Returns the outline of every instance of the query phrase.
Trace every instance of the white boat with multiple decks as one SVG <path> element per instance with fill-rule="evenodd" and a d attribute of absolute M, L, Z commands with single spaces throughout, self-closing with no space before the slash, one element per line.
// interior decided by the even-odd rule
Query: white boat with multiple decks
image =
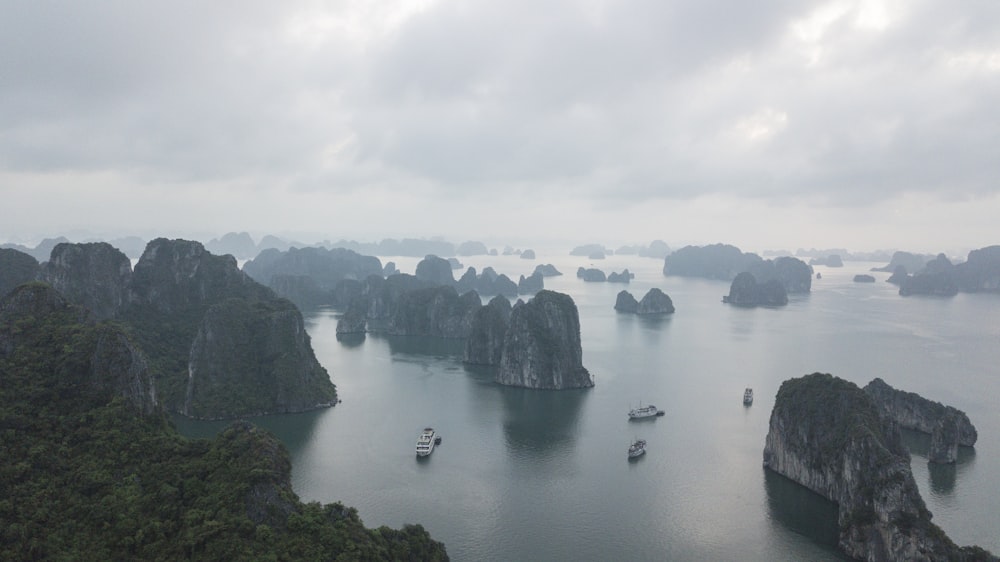
<path fill-rule="evenodd" d="M 753 392 L 752 388 L 748 387 L 745 390 L 743 400 L 744 405 L 751 405 L 753 402 Z"/>
<path fill-rule="evenodd" d="M 435 445 L 440 443 L 440 437 L 436 435 L 435 430 L 430 427 L 426 427 L 419 436 L 416 445 L 416 455 L 421 457 L 430 455 L 433 451 Z"/>
<path fill-rule="evenodd" d="M 664 415 L 664 411 L 651 404 L 646 406 L 641 406 L 638 408 L 630 410 L 628 414 L 630 420 L 650 418 Z"/>

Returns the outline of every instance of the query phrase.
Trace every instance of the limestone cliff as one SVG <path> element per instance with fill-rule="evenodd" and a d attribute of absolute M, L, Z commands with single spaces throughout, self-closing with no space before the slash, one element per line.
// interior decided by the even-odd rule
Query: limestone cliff
<path fill-rule="evenodd" d="M 516 305 L 511 312 L 510 324 L 505 335 L 496 381 L 500 384 L 540 389 L 559 389 L 591 387 L 595 384 L 592 375 L 583 367 L 579 317 L 575 303 L 569 295 L 543 290 L 526 303 Z"/>
<path fill-rule="evenodd" d="M 344 279 L 361 280 L 370 275 L 385 275 L 381 262 L 377 257 L 361 255 L 349 249 L 308 247 L 304 248 L 291 248 L 285 251 L 271 249 L 262 251 L 256 258 L 245 263 L 242 270 L 261 284 L 271 287 L 280 296 L 287 298 L 303 309 L 321 304 L 333 304 L 331 292 Z"/>
<path fill-rule="evenodd" d="M 415 276 L 419 279 L 433 286 L 446 285 L 450 286 L 455 283 L 452 264 L 446 259 L 433 255 L 428 255 L 416 265 Z"/>
<path fill-rule="evenodd" d="M 512 308 L 508 299 L 502 295 L 498 295 L 474 314 L 471 331 L 467 340 L 464 355 L 464 362 L 472 364 L 493 365 L 499 365 L 501 357 L 504 339 L 509 323 Z"/>
<path fill-rule="evenodd" d="M 748 272 L 742 272 L 735 277 L 731 284 L 729 296 L 723 296 L 723 302 L 744 307 L 767 306 L 779 306 L 786 305 L 788 301 L 787 293 L 781 283 L 774 279 L 759 284 L 754 275 Z"/>
<path fill-rule="evenodd" d="M 303 411 L 331 405 L 336 402 L 336 392 L 327 372 L 316 360 L 299 311 L 288 301 L 251 302 L 236 298 L 225 300 L 211 307 L 205 315 L 191 348 L 182 414 L 197 418 L 231 418 L 240 416 Z"/>
<path fill-rule="evenodd" d="M 460 296 L 452 286 L 438 286 L 407 291 L 401 295 L 389 320 L 385 332 L 391 335 L 417 335 L 450 338 L 467 338 L 471 331 L 473 317 L 477 310 L 482 307 L 479 295 L 472 290 Z"/>
<path fill-rule="evenodd" d="M 814 373 L 782 384 L 776 396 L 763 455 L 764 466 L 838 503 L 839 547 L 851 557 L 870 561 L 895 560 L 989 560 L 989 555 L 978 548 L 958 548 L 931 520 L 931 516 L 919 494 L 910 469 L 909 455 L 894 424 L 884 417 L 868 395 L 854 384 L 827 374 Z"/>
<path fill-rule="evenodd" d="M 670 314 L 675 312 L 674 306 L 670 297 L 657 288 L 651 288 L 638 304 L 636 312 L 641 315 Z"/>
<path fill-rule="evenodd" d="M 93 315 L 80 306 L 72 304 L 49 285 L 41 282 L 34 282 L 21 285 L 0 300 L 0 359 L 12 359 L 16 362 L 20 351 L 36 352 L 42 346 L 50 346 L 53 340 L 66 339 L 45 359 L 57 361 L 57 373 L 45 373 L 50 377 L 54 375 L 62 389 L 60 395 L 72 395 L 78 400 L 92 405 L 105 404 L 115 397 L 120 397 L 138 413 L 148 415 L 157 410 L 156 390 L 145 356 L 117 324 L 94 323 Z"/>
<path fill-rule="evenodd" d="M 0 299 L 20 284 L 35 280 L 39 267 L 39 262 L 32 256 L 19 250 L 7 248 L 0 248 Z"/>
<path fill-rule="evenodd" d="M 622 290 L 617 295 L 614 309 L 619 312 L 630 313 L 635 313 L 638 311 L 639 303 L 632 294 L 626 290 Z"/>
<path fill-rule="evenodd" d="M 46 282 L 73 303 L 82 305 L 91 311 L 98 320 L 116 317 L 128 302 L 132 278 L 131 262 L 125 254 L 106 242 L 81 244 L 59 243 L 53 249 L 49 261 L 41 265 L 38 275 L 39 280 Z"/>
<path fill-rule="evenodd" d="M 534 294 L 544 289 L 544 277 L 540 273 L 536 272 L 527 277 L 521 275 L 518 282 L 518 294 L 525 295 L 530 294 Z"/>
<path fill-rule="evenodd" d="M 919 431 L 929 434 L 933 434 L 938 421 L 947 415 L 955 415 L 958 431 L 958 444 L 966 446 L 974 446 L 978 436 L 977 431 L 966 414 L 962 411 L 922 397 L 915 393 L 895 389 L 880 378 L 875 378 L 863 390 L 870 396 L 886 416 L 892 419 L 902 427 Z"/>

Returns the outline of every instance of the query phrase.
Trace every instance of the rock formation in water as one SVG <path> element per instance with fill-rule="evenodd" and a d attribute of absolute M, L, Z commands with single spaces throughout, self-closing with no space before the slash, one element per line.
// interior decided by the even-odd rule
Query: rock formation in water
<path fill-rule="evenodd" d="M 924 268 L 900 283 L 899 295 L 903 296 L 918 295 L 953 296 L 958 293 L 959 285 L 957 269 L 944 254 L 939 254 L 936 258 L 928 262 Z"/>
<path fill-rule="evenodd" d="M 880 378 L 876 378 L 863 388 L 879 407 L 883 413 L 902 427 L 932 434 L 939 420 L 948 415 L 956 416 L 958 428 L 958 444 L 973 447 L 978 437 L 977 431 L 965 413 L 955 408 L 922 397 L 915 393 L 895 389 Z"/>
<path fill-rule="evenodd" d="M 872 268 L 872 271 L 893 272 L 900 266 L 904 267 L 906 271 L 916 272 L 924 268 L 928 261 L 934 259 L 933 255 L 916 254 L 902 251 L 895 251 L 886 267 Z"/>
<path fill-rule="evenodd" d="M 344 313 L 338 320 L 336 327 L 336 335 L 355 334 L 364 334 L 367 330 L 367 320 L 366 311 L 363 304 L 356 306 L 349 306 Z"/>
<path fill-rule="evenodd" d="M 278 295 L 287 298 L 302 308 L 310 308 L 320 304 L 334 304 L 331 293 L 342 279 L 362 280 L 371 275 L 383 275 L 383 268 L 379 259 L 372 256 L 363 256 L 349 249 L 308 247 L 304 248 L 293 248 L 283 251 L 272 249 L 264 250 L 255 258 L 245 263 L 242 269 L 254 280 L 275 290 Z"/>
<path fill-rule="evenodd" d="M 839 547 L 850 557 L 865 560 L 989 560 L 989 554 L 975 547 L 959 548 L 933 523 L 912 476 L 909 455 L 893 422 L 883 416 L 869 395 L 852 383 L 826 374 L 814 374 L 785 381 L 779 389 L 771 415 L 763 456 L 764 466 L 824 496 L 838 505 Z"/>
<path fill-rule="evenodd" d="M 619 312 L 630 313 L 635 313 L 638 311 L 639 303 L 632 294 L 626 290 L 622 290 L 617 295 L 614 309 Z"/>
<path fill-rule="evenodd" d="M 159 239 L 149 242 L 133 273 L 129 303 L 120 318 L 134 327 L 137 338 L 156 367 L 157 384 L 163 404 L 170 409 L 206 418 L 233 417 L 275 412 L 299 411 L 308 407 L 321 407 L 335 402 L 335 387 L 316 361 L 297 309 L 237 268 L 235 257 L 211 255 L 199 242 Z M 226 379 L 242 389 L 220 388 L 213 394 L 203 395 L 198 407 L 190 407 L 192 369 L 197 369 L 199 381 Z M 309 400 L 288 391 L 255 400 L 246 399 L 246 392 L 271 393 L 275 388 L 260 385 L 261 376 L 283 381 L 289 377 L 304 385 L 302 392 L 310 394 Z M 256 369 L 234 370 L 229 366 L 232 352 L 259 359 Z M 255 356 L 255 349 L 269 351 L 267 356 Z M 241 387 L 239 376 L 246 377 Z"/>
<path fill-rule="evenodd" d="M 518 282 L 517 291 L 519 295 L 532 295 L 544 289 L 544 279 L 542 275 L 538 273 L 534 273 L 528 277 L 521 275 Z"/>
<path fill-rule="evenodd" d="M 892 274 L 886 281 L 889 283 L 899 286 L 906 282 L 909 276 L 905 267 L 906 266 L 898 265 L 894 270 Z"/>
<path fill-rule="evenodd" d="M 487 294 L 486 296 L 493 295 L 503 295 L 512 298 L 517 298 L 519 291 L 516 283 L 504 274 L 500 274 L 493 283 L 493 292 Z"/>
<path fill-rule="evenodd" d="M 448 257 L 447 260 L 452 270 L 456 270 L 460 269 L 465 266 L 461 263 L 458 259 L 454 257 Z"/>
<path fill-rule="evenodd" d="M 962 426 L 967 420 L 952 412 L 948 412 L 938 419 L 931 434 L 931 441 L 928 456 L 929 462 L 943 464 L 956 463 Z"/>
<path fill-rule="evenodd" d="M 593 268 L 586 268 L 580 267 L 577 271 L 577 278 L 579 278 L 586 282 L 605 282 L 607 279 L 605 273 L 599 269 Z"/>
<path fill-rule="evenodd" d="M 41 241 L 36 247 L 32 248 L 18 244 L 2 244 L 0 247 L 9 249 L 13 249 L 29 255 L 36 259 L 40 263 L 48 260 L 53 248 L 60 243 L 67 243 L 70 241 L 62 236 L 55 238 L 47 238 Z"/>
<path fill-rule="evenodd" d="M 638 249 L 638 255 L 641 257 L 647 257 L 660 259 L 664 259 L 671 251 L 668 245 L 661 240 L 654 240 L 646 247 Z"/>
<path fill-rule="evenodd" d="M 131 262 L 125 254 L 106 242 L 78 244 L 62 243 L 54 247 L 49 261 L 41 265 L 37 278 L 47 283 L 72 302 L 83 306 L 91 311 L 98 320 L 114 318 L 128 302 L 132 276 Z"/>
<path fill-rule="evenodd" d="M 558 276 L 563 275 L 551 264 L 540 264 L 536 266 L 534 272 L 542 275 L 543 277 Z"/>
<path fill-rule="evenodd" d="M 587 245 L 578 246 L 572 249 L 570 253 L 571 256 L 588 256 L 595 254 L 605 255 L 607 252 L 606 248 L 600 244 L 585 244 Z"/>
<path fill-rule="evenodd" d="M 651 288 L 639 302 L 636 312 L 640 315 L 670 314 L 675 312 L 674 306 L 670 297 L 657 288 Z"/>
<path fill-rule="evenodd" d="M 773 279 L 781 283 L 787 294 L 809 293 L 811 289 L 812 277 L 812 268 L 800 259 L 786 256 L 752 263 L 747 270 L 753 274 L 758 283 L 765 283 Z"/>
<path fill-rule="evenodd" d="M 875 283 L 875 277 L 871 275 L 865 274 L 858 274 L 853 277 L 853 282 L 860 283 Z"/>
<path fill-rule="evenodd" d="M 407 291 L 400 296 L 393 315 L 389 319 L 385 332 L 390 335 L 427 336 L 449 338 L 467 338 L 471 332 L 473 316 L 482 306 L 479 295 L 472 290 L 460 296 L 452 286 L 437 286 Z"/>
<path fill-rule="evenodd" d="M 503 348 L 503 344 L 509 323 L 512 308 L 508 299 L 501 295 L 497 295 L 486 305 L 477 310 L 473 317 L 472 326 L 464 351 L 464 362 L 471 364 L 490 365 L 499 365 Z"/>
<path fill-rule="evenodd" d="M 840 255 L 835 254 L 823 257 L 817 257 L 810 259 L 808 265 L 812 266 L 815 265 L 819 265 L 834 268 L 843 267 L 843 262 Z"/>
<path fill-rule="evenodd" d="M 562 389 L 591 387 L 595 384 L 592 375 L 583 367 L 579 317 L 575 302 L 567 295 L 546 290 L 540 292 L 527 303 L 519 303 L 512 309 L 509 326 L 505 336 L 496 381 L 501 384 L 539 389 Z"/>
<path fill-rule="evenodd" d="M 455 283 L 452 264 L 446 259 L 433 255 L 428 255 L 416 265 L 415 275 L 418 279 L 433 286 L 452 285 Z"/>
<path fill-rule="evenodd" d="M 628 269 L 624 269 L 621 273 L 613 272 L 607 276 L 607 282 L 611 282 L 624 283 L 628 284 L 634 276 Z"/>
<path fill-rule="evenodd" d="M 966 262 L 959 264 L 955 267 L 960 291 L 977 292 L 984 291 L 995 292 L 1000 291 L 1000 246 L 995 245 L 975 250 L 969 252 Z"/>
<path fill-rule="evenodd" d="M 458 245 L 456 249 L 456 254 L 459 256 L 475 256 L 488 254 L 487 248 L 482 242 L 476 241 L 467 241 Z"/>
<path fill-rule="evenodd" d="M 664 275 L 674 275 L 688 277 L 698 277 L 730 281 L 738 274 L 747 271 L 755 264 L 763 261 L 758 255 L 750 253 L 744 254 L 740 249 L 730 245 L 716 244 L 702 247 L 692 246 L 686 246 L 666 256 L 663 269 Z"/>
<path fill-rule="evenodd" d="M 753 275 L 748 272 L 742 272 L 736 276 L 732 282 L 729 295 L 723 297 L 723 302 L 744 307 L 767 306 L 779 306 L 786 305 L 788 301 L 787 294 L 781 283 L 774 279 L 759 284 Z"/>
<path fill-rule="evenodd" d="M 523 259 L 536 259 L 536 256 L 534 250 L 530 249 L 526 249 L 520 254 L 520 258 Z"/>
<path fill-rule="evenodd" d="M 332 405 L 336 400 L 336 393 L 327 373 L 314 356 L 301 314 L 289 301 L 281 300 L 251 302 L 245 299 L 234 298 L 222 301 L 207 309 L 191 348 L 186 389 L 182 410 L 183 415 L 195 418 L 232 418 L 249 415 L 299 412 Z"/>
<path fill-rule="evenodd" d="M 39 262 L 29 254 L 12 248 L 0 248 L 0 299 L 19 285 L 34 280 L 39 270 Z"/>

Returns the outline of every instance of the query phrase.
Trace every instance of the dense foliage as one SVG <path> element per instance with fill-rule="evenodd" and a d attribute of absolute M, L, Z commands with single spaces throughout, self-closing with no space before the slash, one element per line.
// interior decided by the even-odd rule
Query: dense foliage
<path fill-rule="evenodd" d="M 45 285 L 33 284 L 15 302 L 9 298 L 0 302 L 0 493 L 0 559 L 127 560 L 447 560 L 444 548 L 419 527 L 365 529 L 355 510 L 339 505 L 302 504 L 289 487 L 290 464 L 285 449 L 274 437 L 244 421 L 234 424 L 215 440 L 189 440 L 178 435 L 160 409 L 145 415 L 121 394 L 129 389 L 111 389 L 93 385 L 95 345 L 110 332 L 123 337 L 126 333 L 117 324 L 85 322 L 86 312 L 69 305 Z"/>

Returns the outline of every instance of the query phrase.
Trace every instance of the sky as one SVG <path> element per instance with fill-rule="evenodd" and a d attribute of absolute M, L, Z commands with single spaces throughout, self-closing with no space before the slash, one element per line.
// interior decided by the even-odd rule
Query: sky
<path fill-rule="evenodd" d="M 135 2 L 0 1 L 0 239 L 29 242 L 62 234 L 165 236 L 207 240 L 231 231 L 284 235 L 301 241 L 440 237 L 453 242 L 480 240 L 492 244 L 643 244 L 659 238 L 671 246 L 725 242 L 750 250 L 810 248 L 887 249 L 958 253 L 1000 242 L 1000 2 L 987 0 L 723 1 L 480 0 Z"/>

